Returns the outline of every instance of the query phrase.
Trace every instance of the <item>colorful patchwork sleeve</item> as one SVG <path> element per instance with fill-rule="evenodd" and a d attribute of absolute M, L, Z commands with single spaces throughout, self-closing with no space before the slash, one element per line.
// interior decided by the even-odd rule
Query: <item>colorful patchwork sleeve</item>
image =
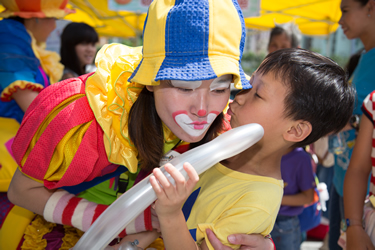
<path fill-rule="evenodd" d="M 31 89 L 36 91 L 40 91 L 43 89 L 43 85 L 36 83 L 36 78 L 40 62 L 34 53 L 31 45 L 32 39 L 22 24 L 16 21 L 3 19 L 5 20 L 0 21 L 0 46 L 0 92 L 2 101 L 7 101 L 11 100 L 11 96 L 18 88 L 25 89 Z"/>
<path fill-rule="evenodd" d="M 58 188 L 64 186 L 72 186 L 83 182 L 92 180 L 96 177 L 101 176 L 103 171 L 107 171 L 106 167 L 111 166 L 107 159 L 103 141 L 103 131 L 96 121 L 93 113 L 88 103 L 85 93 L 85 82 L 89 75 L 85 75 L 78 78 L 70 79 L 52 85 L 41 92 L 30 106 L 24 117 L 23 121 L 12 146 L 15 158 L 22 172 L 32 178 L 43 183 L 48 189 Z"/>

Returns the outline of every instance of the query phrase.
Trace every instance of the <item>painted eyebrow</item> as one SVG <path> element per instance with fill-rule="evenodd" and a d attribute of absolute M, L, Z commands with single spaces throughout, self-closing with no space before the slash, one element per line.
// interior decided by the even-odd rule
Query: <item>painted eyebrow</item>
<path fill-rule="evenodd" d="M 211 84 L 213 83 L 214 84 L 223 83 L 227 83 L 229 81 L 231 82 L 233 78 L 234 77 L 228 77 L 224 78 L 218 78 L 214 80 Z"/>

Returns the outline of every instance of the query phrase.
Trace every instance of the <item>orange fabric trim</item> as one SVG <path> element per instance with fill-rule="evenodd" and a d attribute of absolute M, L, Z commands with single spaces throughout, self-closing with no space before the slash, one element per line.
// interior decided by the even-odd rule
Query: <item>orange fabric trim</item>
<path fill-rule="evenodd" d="M 68 0 L 40 0 L 36 1 L 24 0 L 9 0 L 2 4 L 7 9 L 0 13 L 0 17 L 6 18 L 12 16 L 18 16 L 24 18 L 30 18 L 34 17 L 41 18 L 49 17 L 62 18 L 71 13 L 75 13 L 75 10 L 70 9 L 66 7 Z"/>
<path fill-rule="evenodd" d="M 13 93 L 14 93 L 19 89 L 21 90 L 28 89 L 39 92 L 44 88 L 42 84 L 29 82 L 28 81 L 18 80 L 9 85 L 7 88 L 5 88 L 1 94 L 1 101 L 8 102 L 6 101 L 10 101 L 14 98 L 12 98 Z"/>
<path fill-rule="evenodd" d="M 40 12 L 41 10 L 41 2 L 39 1 L 21 0 L 16 0 L 16 3 L 18 7 L 21 12 L 25 11 L 30 12 Z"/>
<path fill-rule="evenodd" d="M 63 0 L 60 6 L 59 7 L 60 10 L 61 8 L 63 11 L 68 3 L 68 0 Z"/>
<path fill-rule="evenodd" d="M 14 16 L 18 16 L 24 18 L 30 18 L 34 17 L 39 18 L 46 18 L 46 17 L 45 13 L 41 12 L 13 12 L 13 17 Z M 12 16 L 12 15 L 8 15 L 11 16 Z"/>

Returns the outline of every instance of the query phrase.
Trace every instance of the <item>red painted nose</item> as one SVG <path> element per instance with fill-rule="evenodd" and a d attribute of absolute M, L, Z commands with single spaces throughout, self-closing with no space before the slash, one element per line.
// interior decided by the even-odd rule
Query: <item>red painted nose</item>
<path fill-rule="evenodd" d="M 197 116 L 205 116 L 206 115 L 206 111 L 204 110 L 199 110 L 197 114 L 199 115 Z"/>

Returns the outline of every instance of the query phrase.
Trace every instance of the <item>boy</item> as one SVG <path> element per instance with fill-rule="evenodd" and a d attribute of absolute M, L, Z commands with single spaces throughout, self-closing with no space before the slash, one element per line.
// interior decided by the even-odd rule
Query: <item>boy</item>
<path fill-rule="evenodd" d="M 230 123 L 233 128 L 250 123 L 260 123 L 265 131 L 264 136 L 258 143 L 238 155 L 221 162 L 202 174 L 199 179 L 194 169 L 187 162 L 184 167 L 190 177 L 186 182 L 182 175 L 168 163 L 166 169 L 176 181 L 176 186 L 171 185 L 159 169 L 153 169 L 154 176 L 150 180 L 158 198 L 155 204 L 155 209 L 158 216 L 166 249 L 213 249 L 207 238 L 206 230 L 211 229 L 225 245 L 229 245 L 227 235 L 234 233 L 259 233 L 265 236 L 271 232 L 280 204 L 283 192 L 283 184 L 281 180 L 280 163 L 282 156 L 291 148 L 310 144 L 328 133 L 337 132 L 345 126 L 349 119 L 354 103 L 355 91 L 347 82 L 344 70 L 331 60 L 316 53 L 300 49 L 285 49 L 269 54 L 251 78 L 252 89 L 241 91 L 230 105 L 228 112 L 231 117 Z M 180 210 L 183 204 L 185 209 L 192 199 L 194 203 L 191 212 Z M 186 227 L 184 214 L 188 222 Z"/>

